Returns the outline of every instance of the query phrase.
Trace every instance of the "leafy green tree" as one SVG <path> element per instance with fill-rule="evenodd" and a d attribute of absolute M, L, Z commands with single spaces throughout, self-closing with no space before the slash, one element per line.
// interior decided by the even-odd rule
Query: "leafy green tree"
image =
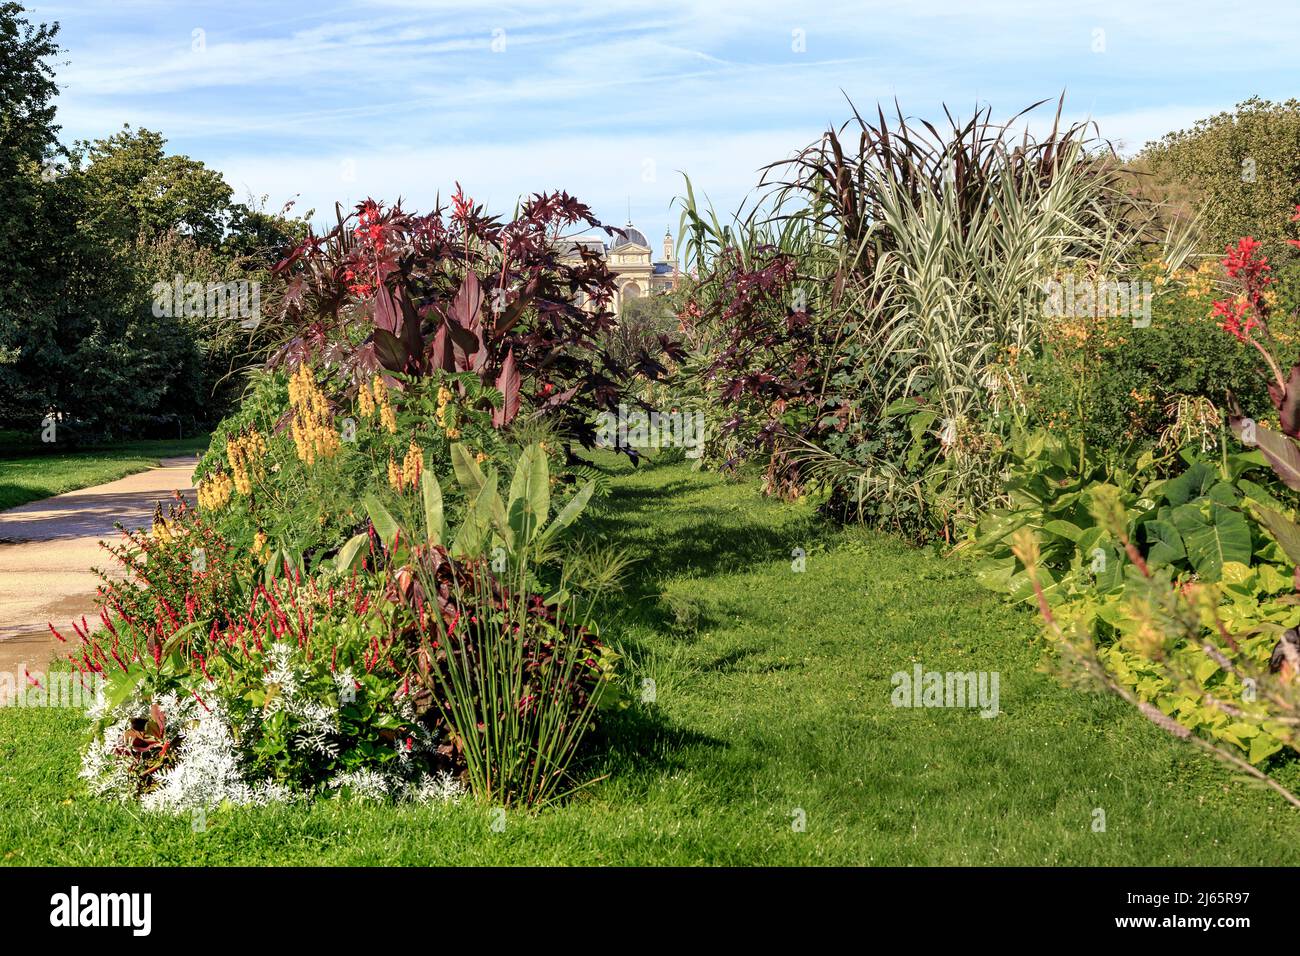
<path fill-rule="evenodd" d="M 57 90 L 49 60 L 58 54 L 57 25 L 31 25 L 19 3 L 0 3 L 0 206 L 5 210 L 0 219 L 0 418 L 11 419 L 21 410 L 36 412 L 50 399 L 49 380 L 28 381 L 18 370 L 18 363 L 60 365 L 54 337 L 58 322 L 42 306 L 68 292 L 72 277 L 62 270 L 68 240 L 76 228 L 71 209 L 58 203 L 63 191 L 58 181 L 48 182 L 47 164 L 59 154 L 53 100 Z"/>
<path fill-rule="evenodd" d="M 1218 251 L 1241 236 L 1250 235 L 1265 243 L 1267 253 L 1276 258 L 1290 252 L 1283 240 L 1296 237 L 1296 227 L 1290 221 L 1300 197 L 1300 101 L 1291 99 L 1279 104 L 1253 96 L 1235 108 L 1198 121 L 1191 129 L 1171 133 L 1139 155 L 1156 179 L 1174 195 L 1190 199 L 1203 215 L 1207 241 Z"/>
<path fill-rule="evenodd" d="M 132 130 L 129 126 L 111 136 L 79 144 L 75 159 L 82 172 L 84 195 L 96 232 L 106 239 L 124 246 L 142 236 L 155 238 L 174 230 L 193 237 L 198 244 L 215 248 L 221 244 L 232 219 L 232 190 L 219 173 L 201 162 L 182 155 L 165 155 L 165 137 L 147 129 Z"/>
<path fill-rule="evenodd" d="M 260 282 L 291 245 L 305 236 L 305 223 L 254 205 L 232 202 L 232 190 L 218 172 L 189 157 L 166 154 L 164 136 L 151 130 L 126 128 L 105 138 L 78 143 L 69 151 L 59 145 L 53 98 L 57 90 L 50 61 L 58 54 L 57 25 L 31 25 L 19 4 L 0 2 L 0 199 L 6 214 L 0 218 L 0 425 L 35 431 L 50 411 L 63 415 L 63 434 L 120 435 L 150 429 L 192 429 L 219 419 L 239 381 L 229 373 L 255 360 L 268 344 L 229 315 L 155 314 L 155 282 Z"/>

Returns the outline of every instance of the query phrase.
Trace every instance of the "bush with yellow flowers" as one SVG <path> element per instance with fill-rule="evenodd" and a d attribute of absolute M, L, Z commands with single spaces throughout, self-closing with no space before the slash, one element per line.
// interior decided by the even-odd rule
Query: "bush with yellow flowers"
<path fill-rule="evenodd" d="M 1027 416 L 1031 425 L 1042 425 L 1072 440 L 1134 460 L 1144 450 L 1156 447 L 1175 423 L 1172 410 L 1189 400 L 1207 401 L 1220 411 L 1226 410 L 1229 392 L 1234 395 L 1248 413 L 1263 416 L 1271 408 L 1263 380 L 1229 337 L 1222 335 L 1209 313 L 1220 271 L 1217 263 L 1183 269 L 1158 285 L 1154 279 L 1168 277 L 1165 265 L 1155 260 L 1131 276 L 1135 282 L 1151 282 L 1152 300 L 1149 326 L 1128 316 L 1064 316 L 1045 321 L 1044 340 L 1031 358 L 1022 363 L 1029 383 Z"/>
<path fill-rule="evenodd" d="M 265 563 L 273 553 L 328 554 L 363 527 L 366 513 L 360 503 L 370 492 L 390 496 L 395 511 L 412 506 L 422 470 L 449 477 L 451 443 L 463 442 L 483 465 L 511 460 L 510 439 L 492 425 L 492 407 L 501 397 L 471 373 L 431 375 L 413 379 L 395 373 L 369 374 L 350 380 L 301 364 L 289 374 L 271 373 L 256 377 L 242 408 L 214 433 L 211 450 L 199 465 L 199 507 L 217 517 L 232 542 Z M 461 505 L 456 488 L 447 489 L 449 519 Z"/>
<path fill-rule="evenodd" d="M 330 405 L 323 392 L 317 384 L 309 366 L 303 363 L 291 377 L 289 383 L 289 396 L 292 410 L 291 433 L 299 459 L 310 466 L 320 459 L 330 458 L 339 452 L 339 434 L 335 429 Z"/>

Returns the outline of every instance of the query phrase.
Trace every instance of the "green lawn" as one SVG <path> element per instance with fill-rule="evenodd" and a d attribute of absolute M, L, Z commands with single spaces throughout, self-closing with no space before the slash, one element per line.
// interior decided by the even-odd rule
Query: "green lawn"
<path fill-rule="evenodd" d="M 632 469 L 623 464 L 611 499 L 597 509 L 587 528 L 633 548 L 640 561 L 604 632 L 627 645 L 632 674 L 654 679 L 657 700 L 604 726 L 606 749 L 590 771 L 610 776 L 565 806 L 535 816 L 511 815 L 503 832 L 492 832 L 489 810 L 469 804 L 404 809 L 320 801 L 312 805 L 214 812 L 204 832 L 192 832 L 190 818 L 158 818 L 86 797 L 75 776 L 86 724 L 75 712 L 0 711 L 0 859 L 17 864 L 1029 864 L 1300 864 L 1300 818 L 1275 795 L 1240 783 L 1227 768 L 1168 737 L 1114 699 L 1061 688 L 1040 670 L 1032 620 L 971 583 L 967 567 L 878 534 L 828 528 L 807 507 L 762 500 L 753 486 L 693 473 L 684 464 Z M 987 720 L 970 710 L 893 708 L 890 675 L 916 663 L 938 671 L 998 671 L 1002 714 Z M 805 573 L 790 570 L 793 548 L 808 552 Z M 1106 832 L 1092 832 L 1095 808 L 1105 810 Z M 807 816 L 804 833 L 791 828 L 797 808 Z"/>
<path fill-rule="evenodd" d="M 50 450 L 30 441 L 19 441 L 12 432 L 0 432 L 0 510 L 63 493 L 115 480 L 156 466 L 160 458 L 200 452 L 207 447 L 208 439 L 206 435 L 189 439 L 144 441 L 80 448 L 68 451 Z"/>

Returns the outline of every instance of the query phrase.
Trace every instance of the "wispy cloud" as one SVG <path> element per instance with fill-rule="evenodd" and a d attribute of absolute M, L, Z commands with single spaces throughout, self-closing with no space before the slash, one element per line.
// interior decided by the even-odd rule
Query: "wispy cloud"
<path fill-rule="evenodd" d="M 1067 91 L 1067 114 L 1097 119 L 1105 135 L 1132 148 L 1256 93 L 1281 99 L 1293 88 L 1293 38 L 1300 34 L 1300 9 L 1288 0 L 1254 3 L 1249 15 L 1209 0 L 1158 3 L 1118 0 L 1066 5 L 1013 0 L 873 0 L 802 7 L 783 0 L 517 2 L 496 6 L 461 0 L 361 0 L 277 10 L 254 0 L 208 0 L 180 5 L 144 0 L 34 4 L 34 18 L 62 21 L 68 63 L 60 68 L 60 120 L 69 139 L 106 135 L 127 122 L 163 131 L 175 148 L 220 168 L 236 188 L 329 210 L 335 199 L 406 196 L 418 207 L 459 179 L 476 195 L 504 205 L 530 190 L 564 187 L 592 204 L 604 218 L 622 221 L 629 201 L 642 229 L 662 234 L 682 168 L 722 206 L 733 204 L 756 182 L 755 169 L 815 139 L 824 126 L 847 116 L 846 96 L 865 108 L 896 98 L 910 114 L 936 118 L 944 101 L 965 114 L 982 102 L 1004 117 L 1033 101 Z"/>

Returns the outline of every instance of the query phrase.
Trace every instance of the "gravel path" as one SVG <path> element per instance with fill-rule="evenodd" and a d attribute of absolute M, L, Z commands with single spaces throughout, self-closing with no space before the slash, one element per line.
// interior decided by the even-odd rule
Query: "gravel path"
<path fill-rule="evenodd" d="M 112 563 L 98 542 L 117 538 L 115 521 L 132 528 L 149 526 L 156 503 L 168 501 L 176 489 L 192 498 L 192 475 L 197 456 L 163 459 L 160 466 L 113 482 L 65 494 L 0 512 L 0 670 L 14 673 L 21 682 L 25 667 L 32 673 L 46 670 L 59 645 L 45 626 L 52 621 L 65 634 L 70 633 L 69 621 L 92 616 L 97 578 L 89 569 L 93 566 L 107 567 Z"/>

